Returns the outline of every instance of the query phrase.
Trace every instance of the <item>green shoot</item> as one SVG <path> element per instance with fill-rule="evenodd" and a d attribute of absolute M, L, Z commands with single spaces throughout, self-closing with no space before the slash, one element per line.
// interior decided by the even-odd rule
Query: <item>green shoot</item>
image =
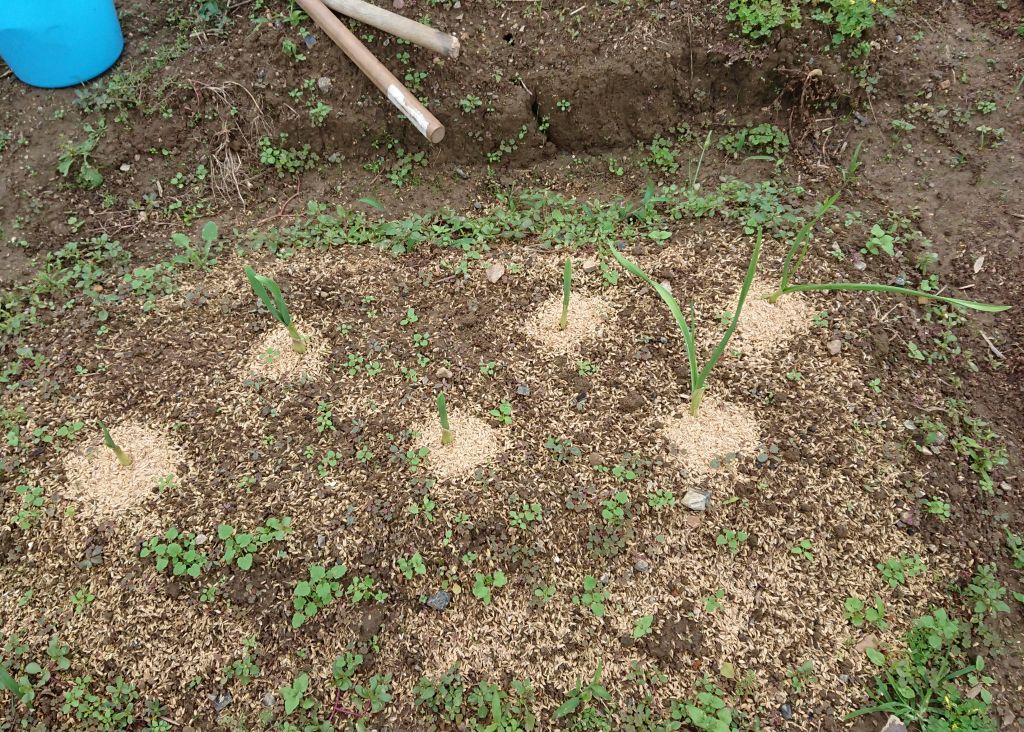
<path fill-rule="evenodd" d="M 669 290 L 655 281 L 641 269 L 623 255 L 613 246 L 611 252 L 614 258 L 629 272 L 643 280 L 654 289 L 666 304 L 674 318 L 683 338 L 690 372 L 691 414 L 696 418 L 705 391 L 707 379 L 724 352 L 737 327 L 744 303 L 755 275 L 763 238 L 759 229 L 746 275 L 743 282 L 737 306 L 728 327 L 703 368 L 698 368 L 698 360 L 693 328 L 687 321 L 678 303 Z"/>
<path fill-rule="evenodd" d="M 838 283 L 812 283 L 782 287 L 767 297 L 769 302 L 774 303 L 784 294 L 796 292 L 817 291 L 864 291 L 877 292 L 923 298 L 982 312 L 996 313 L 1008 310 L 1012 306 L 982 303 L 964 299 L 948 297 L 913 289 L 894 286 L 863 283 L 836 282 Z"/>
<path fill-rule="evenodd" d="M 446 406 L 444 392 L 439 392 L 437 399 L 437 408 L 439 419 L 441 426 L 441 445 L 451 445 L 454 440 L 454 434 L 450 428 Z"/>
<path fill-rule="evenodd" d="M 130 467 L 133 463 L 132 457 L 123 451 L 114 441 L 108 429 L 102 421 L 98 421 L 101 429 L 105 446 L 112 450 L 117 458 L 118 462 L 124 467 Z"/>
<path fill-rule="evenodd" d="M 834 283 L 815 283 L 796 285 L 790 284 L 792 278 L 805 261 L 810 249 L 810 236 L 813 228 L 833 206 L 841 195 L 842 188 L 822 203 L 813 217 L 804 224 L 791 244 L 783 262 L 782 272 L 777 290 L 766 297 L 773 305 L 782 295 L 794 292 L 815 291 L 867 291 L 923 298 L 983 312 L 999 312 L 1007 310 L 1010 306 L 985 304 L 973 301 L 943 296 L 909 288 L 878 284 L 838 282 Z M 843 174 L 843 185 L 852 182 L 861 164 L 859 159 L 860 145 L 854 151 L 849 164 Z"/>
<path fill-rule="evenodd" d="M 572 275 L 572 267 L 571 258 L 566 257 L 563 273 L 563 290 L 562 309 L 559 324 L 559 330 L 566 330 L 568 319 L 568 310 L 571 291 Z"/>
<path fill-rule="evenodd" d="M 244 271 L 251 286 L 258 297 L 273 317 L 286 327 L 292 340 L 292 350 L 302 355 L 306 349 L 306 339 L 298 331 L 294 324 L 283 298 L 279 286 L 270 278 L 259 275 L 251 267 L 245 266 Z"/>
<path fill-rule="evenodd" d="M 17 683 L 13 677 L 8 674 L 4 667 L 0 666 L 0 687 L 5 688 L 18 699 L 22 696 L 22 687 Z"/>

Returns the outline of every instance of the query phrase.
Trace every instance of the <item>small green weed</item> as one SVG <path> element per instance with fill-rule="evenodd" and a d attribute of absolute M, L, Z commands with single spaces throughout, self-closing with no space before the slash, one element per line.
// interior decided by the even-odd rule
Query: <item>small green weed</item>
<path fill-rule="evenodd" d="M 294 612 L 291 621 L 292 628 L 298 628 L 338 598 L 343 594 L 342 586 L 340 581 L 347 572 L 347 566 L 338 564 L 328 569 L 321 565 L 313 565 L 308 568 L 309 578 L 298 583 L 293 591 L 293 606 Z"/>
<path fill-rule="evenodd" d="M 174 577 L 186 575 L 193 578 L 198 578 L 209 561 L 206 554 L 198 549 L 195 540 L 195 534 L 188 532 L 181 532 L 173 525 L 160 536 L 150 538 L 141 548 L 140 557 L 154 557 L 157 571 L 163 572 L 169 569 Z"/>

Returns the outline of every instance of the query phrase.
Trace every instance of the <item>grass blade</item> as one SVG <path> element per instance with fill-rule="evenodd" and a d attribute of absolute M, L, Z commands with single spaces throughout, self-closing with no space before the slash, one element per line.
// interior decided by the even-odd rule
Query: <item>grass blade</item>
<path fill-rule="evenodd" d="M 252 288 L 271 315 L 285 326 L 291 325 L 291 317 L 277 284 L 270 278 L 259 275 L 251 267 L 245 266 L 244 271 Z"/>
<path fill-rule="evenodd" d="M 118 446 L 113 439 L 106 425 L 100 419 L 98 421 L 102 433 L 104 445 L 113 451 L 120 464 L 124 467 L 130 467 L 134 460 Z"/>
<path fill-rule="evenodd" d="M 705 383 L 721 357 L 739 323 L 739 314 L 743 309 L 743 304 L 751 291 L 751 285 L 758 270 L 758 261 L 761 256 L 761 244 L 762 238 L 761 229 L 758 228 L 758 237 L 754 243 L 754 251 L 751 255 L 751 263 L 746 266 L 746 274 L 743 278 L 743 286 L 739 291 L 739 300 L 733 313 L 729 325 L 705 366 L 697 376 L 696 399 L 690 403 L 690 413 L 695 417 L 700 406 L 700 400 L 705 389 Z"/>
<path fill-rule="evenodd" d="M 690 371 L 691 399 L 698 385 L 697 359 L 695 341 L 693 333 L 673 295 L 664 287 L 655 281 L 635 264 L 619 252 L 614 245 L 609 248 L 612 255 L 622 267 L 645 282 L 652 287 L 666 304 L 674 318 L 683 338 Z"/>
<path fill-rule="evenodd" d="M 446 406 L 445 396 L 443 392 L 439 392 L 437 399 L 437 407 L 438 415 L 441 426 L 441 445 L 450 445 L 454 440 L 454 435 L 450 427 Z"/>
<path fill-rule="evenodd" d="M 567 326 L 568 310 L 571 291 L 572 275 L 572 264 L 571 257 L 566 257 L 563 273 L 563 290 L 562 309 L 559 324 L 559 330 L 565 330 Z"/>
<path fill-rule="evenodd" d="M 14 695 L 16 699 L 20 699 L 22 694 L 21 687 L 13 677 L 9 675 L 4 667 L 0 665 L 0 687 L 7 689 L 10 693 Z"/>
<path fill-rule="evenodd" d="M 785 289 L 788 285 L 790 280 L 802 264 L 809 250 L 810 242 L 810 234 L 813 228 L 833 206 L 841 196 L 841 191 L 837 191 L 822 203 L 815 215 L 801 227 L 788 251 L 783 263 L 779 289 Z M 796 256 L 796 263 L 792 262 Z"/>
<path fill-rule="evenodd" d="M 292 350 L 299 354 L 306 353 L 306 341 L 294 325 L 289 311 L 278 286 L 273 279 L 259 275 L 251 267 L 245 266 L 244 271 L 253 290 L 272 316 L 286 327 L 292 340 Z"/>
<path fill-rule="evenodd" d="M 913 289 L 887 285 L 863 283 L 836 282 L 838 283 L 817 283 L 793 285 L 782 288 L 769 298 L 772 302 L 780 295 L 794 292 L 817 291 L 862 291 L 877 292 L 929 299 L 977 311 L 993 313 L 1009 310 L 1011 306 L 988 304 L 964 299 L 948 297 Z"/>

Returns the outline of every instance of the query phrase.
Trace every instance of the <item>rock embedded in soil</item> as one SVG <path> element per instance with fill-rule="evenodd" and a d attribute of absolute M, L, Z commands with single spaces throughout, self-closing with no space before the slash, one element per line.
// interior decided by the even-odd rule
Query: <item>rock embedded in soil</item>
<path fill-rule="evenodd" d="M 792 707 L 789 703 L 784 703 L 779 707 L 779 711 L 784 720 L 792 720 L 793 716 L 793 712 Z"/>
<path fill-rule="evenodd" d="M 882 727 L 880 732 L 907 732 L 907 728 L 900 718 L 895 715 L 890 715 L 886 721 L 885 725 Z"/>
<path fill-rule="evenodd" d="M 506 271 L 504 265 L 500 263 L 494 263 L 485 270 L 485 276 L 488 282 L 492 284 L 497 283 L 502 278 Z"/>
<path fill-rule="evenodd" d="M 842 341 L 836 339 L 830 340 L 827 345 L 827 349 L 832 356 L 839 355 L 842 349 Z"/>
<path fill-rule="evenodd" d="M 427 605 L 435 610 L 442 611 L 449 607 L 451 600 L 451 594 L 445 591 L 439 591 L 431 595 L 427 602 Z"/>
<path fill-rule="evenodd" d="M 692 490 L 688 490 L 682 500 L 683 505 L 687 508 L 693 511 L 702 512 L 706 510 L 709 500 L 710 495 L 699 491 Z"/>

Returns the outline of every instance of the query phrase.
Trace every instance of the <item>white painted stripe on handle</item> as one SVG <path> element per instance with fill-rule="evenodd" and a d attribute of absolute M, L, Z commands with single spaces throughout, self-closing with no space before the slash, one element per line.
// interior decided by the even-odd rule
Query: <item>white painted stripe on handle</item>
<path fill-rule="evenodd" d="M 421 134 L 425 135 L 429 122 L 422 113 L 408 105 L 404 93 L 395 85 L 393 84 L 388 86 L 387 95 L 390 101 L 405 114 L 406 117 L 411 121 Z"/>

